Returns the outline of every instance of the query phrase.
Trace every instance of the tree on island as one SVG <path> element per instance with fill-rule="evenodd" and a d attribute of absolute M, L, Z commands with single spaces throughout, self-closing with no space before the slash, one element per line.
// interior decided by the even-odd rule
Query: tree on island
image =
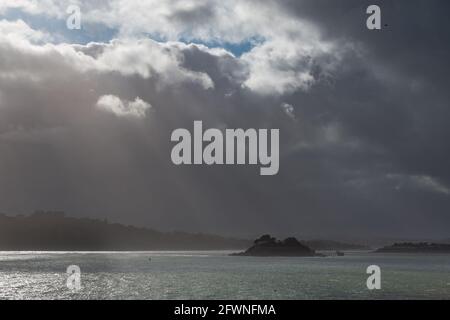
<path fill-rule="evenodd" d="M 272 237 L 268 234 L 267 234 L 265 235 L 264 235 L 254 241 L 254 244 L 257 245 L 268 243 L 274 243 L 276 242 L 276 238 Z"/>

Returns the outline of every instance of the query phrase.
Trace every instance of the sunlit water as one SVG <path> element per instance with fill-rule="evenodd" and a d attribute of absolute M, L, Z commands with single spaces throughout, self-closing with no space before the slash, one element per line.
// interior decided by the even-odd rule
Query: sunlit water
<path fill-rule="evenodd" d="M 450 255 L 383 255 L 368 253 L 350 253 L 343 257 L 280 258 L 230 257 L 227 252 L 175 252 L 79 253 L 71 252 L 61 253 L 39 252 L 0 252 L 0 299 L 416 299 L 450 299 Z M 380 266 L 382 271 L 382 290 L 369 291 L 366 286 L 367 275 L 366 268 L 374 264 Z M 66 270 L 69 265 L 78 265 L 81 269 L 81 291 L 71 292 L 66 285 L 67 277 Z"/>

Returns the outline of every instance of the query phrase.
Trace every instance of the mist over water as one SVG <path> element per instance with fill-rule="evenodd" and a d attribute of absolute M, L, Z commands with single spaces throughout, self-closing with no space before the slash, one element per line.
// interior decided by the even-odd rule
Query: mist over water
<path fill-rule="evenodd" d="M 229 257 L 227 251 L 160 252 L 98 252 L 94 253 L 70 252 L 0 252 L 0 299 L 443 299 L 450 298 L 450 255 L 385 255 L 362 252 L 352 252 L 343 257 L 281 258 Z M 366 267 L 373 264 L 379 265 L 382 270 L 382 290 L 369 291 L 366 286 Z M 67 277 L 66 270 L 68 266 L 74 264 L 81 267 L 81 291 L 73 293 L 66 286 Z"/>

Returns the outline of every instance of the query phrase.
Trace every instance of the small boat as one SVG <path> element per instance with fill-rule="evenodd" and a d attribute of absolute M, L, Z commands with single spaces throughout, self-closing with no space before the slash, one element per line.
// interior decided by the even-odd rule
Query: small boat
<path fill-rule="evenodd" d="M 336 255 L 339 256 L 344 256 L 345 255 L 344 252 L 338 251 L 336 251 Z"/>

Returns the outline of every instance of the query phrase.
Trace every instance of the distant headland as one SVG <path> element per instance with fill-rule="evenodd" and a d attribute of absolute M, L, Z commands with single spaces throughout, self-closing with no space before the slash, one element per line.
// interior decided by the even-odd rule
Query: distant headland
<path fill-rule="evenodd" d="M 63 212 L 50 212 L 38 211 L 28 216 L 10 216 L 0 213 L 0 251 L 140 251 L 163 250 L 230 250 L 243 249 L 249 246 L 252 241 L 229 238 L 206 234 L 195 234 L 183 232 L 161 232 L 146 228 L 141 228 L 114 223 L 110 223 L 105 220 L 101 220 L 85 218 L 75 218 L 66 216 Z"/>
<path fill-rule="evenodd" d="M 381 248 L 376 250 L 375 253 L 450 253 L 450 244 L 446 244 L 430 243 L 425 242 L 415 243 L 408 242 L 404 243 L 396 243 L 392 245 Z"/>
<path fill-rule="evenodd" d="M 260 238 L 254 242 L 246 239 L 239 239 L 208 234 L 180 232 L 162 232 L 147 228 L 143 228 L 115 223 L 111 223 L 106 220 L 71 217 L 60 211 L 37 211 L 30 215 L 21 215 L 13 216 L 0 213 L 0 251 L 136 251 L 169 250 L 242 250 L 251 246 L 251 248 L 239 255 L 272 255 L 279 255 L 302 256 L 315 255 L 315 251 L 344 250 L 369 250 L 370 248 L 362 245 L 345 243 L 329 240 L 311 240 L 299 241 L 294 238 L 289 238 L 283 241 L 279 241 L 267 235 Z"/>
<path fill-rule="evenodd" d="M 259 238 L 255 240 L 253 246 L 243 252 L 231 254 L 233 256 L 255 256 L 262 257 L 275 256 L 282 257 L 280 256 L 293 257 L 303 257 L 322 256 L 318 254 L 312 249 L 301 243 L 295 238 L 291 237 L 284 240 L 280 241 L 275 238 L 268 235 L 264 235 Z"/>

